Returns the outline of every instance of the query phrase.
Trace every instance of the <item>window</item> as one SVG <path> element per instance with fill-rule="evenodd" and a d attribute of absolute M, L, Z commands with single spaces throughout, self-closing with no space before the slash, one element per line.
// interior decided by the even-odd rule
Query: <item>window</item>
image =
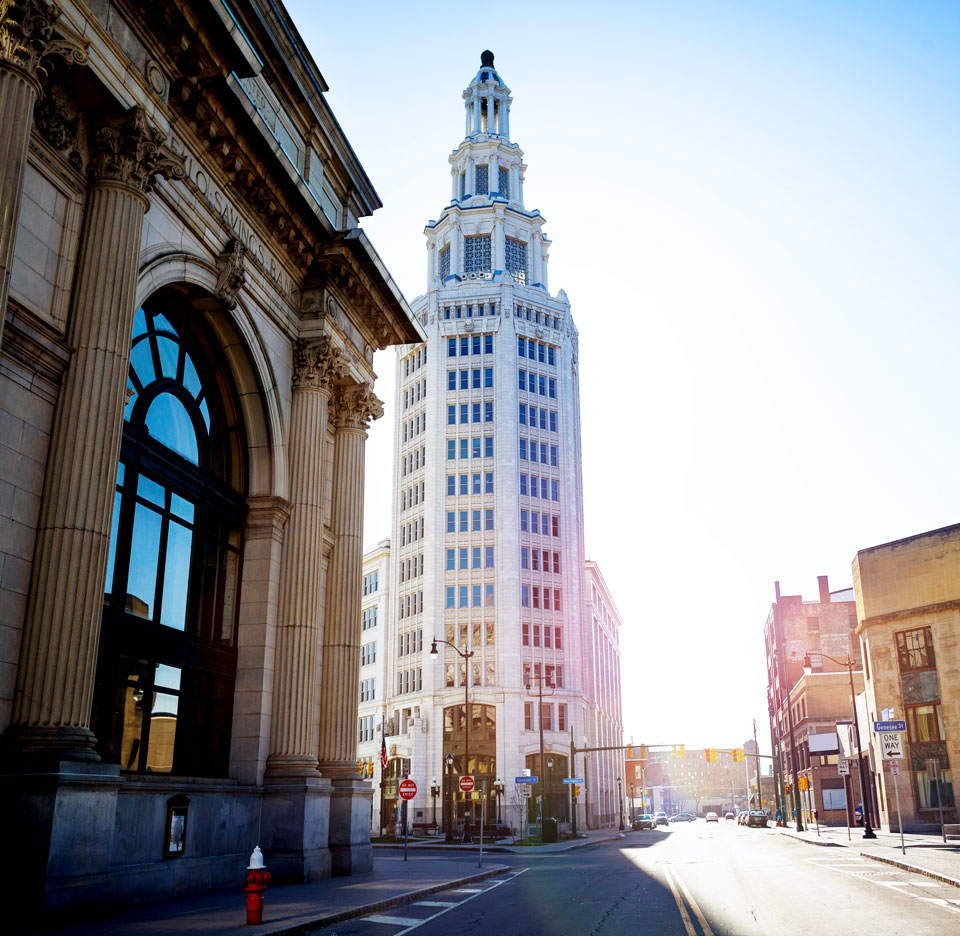
<path fill-rule="evenodd" d="M 518 420 L 520 425 L 527 425 L 527 408 L 526 404 L 521 403 L 519 406 L 519 415 Z"/>
<path fill-rule="evenodd" d="M 521 563 L 520 565 L 521 569 L 529 569 L 529 551 L 528 547 L 521 547 Z"/>
<path fill-rule="evenodd" d="M 473 473 L 471 481 L 471 494 L 481 494 L 481 473 Z"/>
<path fill-rule="evenodd" d="M 552 720 L 553 707 L 553 703 L 541 703 L 541 710 L 542 726 L 544 730 L 553 730 L 553 718 Z"/>
<path fill-rule="evenodd" d="M 456 490 L 456 475 L 447 475 L 447 496 L 455 496 Z"/>
<path fill-rule="evenodd" d="M 556 364 L 555 348 L 552 346 L 548 346 L 548 359 L 547 363 L 551 366 L 555 366 Z"/>
<path fill-rule="evenodd" d="M 481 438 L 476 437 L 471 440 L 471 444 L 472 458 L 481 458 Z"/>
<path fill-rule="evenodd" d="M 489 194 L 488 186 L 489 182 L 488 176 L 489 170 L 487 165 L 477 165 L 475 168 L 475 178 L 476 182 L 474 195 Z"/>
<path fill-rule="evenodd" d="M 554 627 L 554 648 L 558 650 L 562 649 L 562 627 Z"/>
<path fill-rule="evenodd" d="M 559 501 L 559 490 L 558 488 L 559 482 L 555 480 L 551 480 L 551 500 L 555 501 Z"/>
<path fill-rule="evenodd" d="M 897 646 L 900 669 L 901 673 L 935 668 L 935 661 L 931 630 L 928 626 L 913 630 L 897 633 Z"/>
<path fill-rule="evenodd" d="M 459 532 L 469 532 L 468 517 L 468 511 L 464 510 L 459 512 Z"/>
<path fill-rule="evenodd" d="M 448 338 L 448 357 L 452 358 L 457 356 L 457 347 L 456 338 Z"/>
<path fill-rule="evenodd" d="M 493 388 L 493 368 L 483 368 L 483 388 Z"/>
<path fill-rule="evenodd" d="M 481 607 L 481 585 L 472 585 L 472 607 Z"/>
<path fill-rule="evenodd" d="M 447 441 L 447 460 L 455 460 L 456 456 L 456 440 L 451 439 Z"/>
<path fill-rule="evenodd" d="M 459 586 L 459 601 L 458 608 L 464 608 L 468 607 L 468 586 L 464 585 Z"/>
<path fill-rule="evenodd" d="M 485 334 L 483 337 L 483 354 L 493 354 L 493 334 Z M 481 316 L 483 307 L 481 304 L 480 308 L 481 312 L 480 311 Z"/>
<path fill-rule="evenodd" d="M 441 280 L 445 280 L 450 274 L 450 249 L 449 245 L 440 249 L 439 254 L 439 275 Z M 462 175 L 461 177 L 461 185 L 462 183 Z"/>
<path fill-rule="evenodd" d="M 484 436 L 484 458 L 493 458 L 494 451 L 493 446 L 493 436 Z"/>
<path fill-rule="evenodd" d="M 477 546 L 472 548 L 472 562 L 471 567 L 474 569 L 482 568 L 482 560 L 481 547 Z"/>
<path fill-rule="evenodd" d="M 374 663 L 376 660 L 376 641 L 364 644 L 361 646 L 361 665 L 368 665 Z"/>
<path fill-rule="evenodd" d="M 471 353 L 474 355 L 481 355 L 481 346 L 482 336 L 478 334 L 479 335 L 473 335 L 471 341 Z"/>
<path fill-rule="evenodd" d="M 567 703 L 558 703 L 557 708 L 557 731 L 565 731 L 567 728 Z"/>
<path fill-rule="evenodd" d="M 481 369 L 477 368 L 473 368 L 471 372 L 472 379 L 471 383 L 472 389 L 481 389 Z"/>
<path fill-rule="evenodd" d="M 451 571 L 455 569 L 455 549 L 451 548 L 446 548 L 446 570 Z"/>
<path fill-rule="evenodd" d="M 460 374 L 459 387 L 461 390 L 465 390 L 469 389 L 469 370 L 464 369 L 459 372 Z"/>
<path fill-rule="evenodd" d="M 456 514 L 452 511 L 448 511 L 446 517 L 447 522 L 446 525 L 446 532 L 451 533 L 456 532 Z"/>
<path fill-rule="evenodd" d="M 493 401 L 485 401 L 483 405 L 484 407 L 484 422 L 493 422 Z"/>
<path fill-rule="evenodd" d="M 503 167 L 498 167 L 498 192 L 503 197 L 509 199 L 510 195 L 510 177 L 509 170 Z"/>
<path fill-rule="evenodd" d="M 484 475 L 484 493 L 493 493 L 494 489 L 494 476 L 492 472 L 486 472 Z"/>
<path fill-rule="evenodd" d="M 484 584 L 484 607 L 494 607 L 494 584 Z"/>
<path fill-rule="evenodd" d="M 459 568 L 462 570 L 468 568 L 468 547 L 460 547 L 459 552 Z"/>
<path fill-rule="evenodd" d="M 521 241 L 509 237 L 504 240 L 506 269 L 516 283 L 523 285 L 526 281 L 526 244 Z"/>
<path fill-rule="evenodd" d="M 522 460 L 528 460 L 528 455 L 527 440 L 524 438 L 519 438 L 519 458 Z"/>
<path fill-rule="evenodd" d="M 548 378 L 548 396 L 553 399 L 556 399 L 557 395 L 556 390 L 556 378 Z"/>
<path fill-rule="evenodd" d="M 464 237 L 464 269 L 467 274 L 474 273 L 487 273 L 491 271 L 491 235 L 476 235 Z"/>
<path fill-rule="evenodd" d="M 450 609 L 455 607 L 455 586 L 446 586 L 446 608 Z M 452 554 L 453 550 L 448 550 L 448 555 Z M 447 562 L 452 562 L 452 556 Z M 448 563 L 448 569 L 453 567 Z"/>
<path fill-rule="evenodd" d="M 472 531 L 481 531 L 481 521 L 480 510 L 478 509 L 472 511 Z"/>
<path fill-rule="evenodd" d="M 494 528 L 493 510 L 488 508 L 485 512 L 485 524 L 484 529 L 491 532 Z"/>
<path fill-rule="evenodd" d="M 533 730 L 533 702 L 524 702 L 524 730 L 530 731 Z"/>
<path fill-rule="evenodd" d="M 447 387 L 448 391 L 455 391 L 457 388 L 457 372 L 454 370 L 448 370 L 448 382 Z"/>
<path fill-rule="evenodd" d="M 530 586 L 526 585 L 521 585 L 521 607 L 530 607 L 529 590 Z"/>
<path fill-rule="evenodd" d="M 550 456 L 550 460 L 549 462 L 552 467 L 558 467 L 558 447 L 554 445 L 550 445 L 549 448 Z"/>
<path fill-rule="evenodd" d="M 377 608 L 364 609 L 362 613 L 362 630 L 368 630 L 377 626 Z"/>
<path fill-rule="evenodd" d="M 469 444 L 469 440 L 466 438 L 460 438 L 460 459 L 468 459 Z"/>
<path fill-rule="evenodd" d="M 518 388 L 525 391 L 527 389 L 526 372 L 524 369 L 519 369 L 518 374 Z"/>
<path fill-rule="evenodd" d="M 447 422 L 448 425 L 456 425 L 456 405 L 448 405 L 447 410 L 448 415 Z"/>
<path fill-rule="evenodd" d="M 217 343 L 201 331 L 200 315 L 158 297 L 135 313 L 127 383 L 128 391 L 117 472 L 92 716 L 100 758 L 127 771 L 209 777 L 227 777 L 234 679 L 236 671 L 236 634 L 246 490 L 244 435 L 239 401 Z"/>
<path fill-rule="evenodd" d="M 485 568 L 494 568 L 494 548 L 492 545 L 484 546 L 485 552 Z"/>
<path fill-rule="evenodd" d="M 919 705 L 906 705 L 908 735 L 911 744 L 918 743 L 942 741 L 946 740 L 942 720 L 941 707 L 939 703 Z"/>

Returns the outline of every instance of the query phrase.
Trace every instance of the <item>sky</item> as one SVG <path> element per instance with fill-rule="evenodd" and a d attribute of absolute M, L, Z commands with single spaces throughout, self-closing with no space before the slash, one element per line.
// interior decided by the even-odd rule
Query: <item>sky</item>
<path fill-rule="evenodd" d="M 451 194 L 447 157 L 464 136 L 461 93 L 478 69 L 480 51 L 489 48 L 513 96 L 510 135 L 526 154 L 525 202 L 548 219 L 551 291 L 566 290 L 579 331 L 586 551 L 599 564 L 624 620 L 621 641 L 625 737 L 645 742 L 728 748 L 742 745 L 756 719 L 762 752 L 769 750 L 762 629 L 779 579 L 783 593 L 817 598 L 817 576 L 827 574 L 833 591 L 850 586 L 856 550 L 960 522 L 958 403 L 960 174 L 960 3 L 890 2 L 558 2 L 476 6 L 434 2 L 326 4 L 290 0 L 286 5 L 329 85 L 328 100 L 384 204 L 363 226 L 408 300 L 426 291 L 425 223 L 440 214 Z M 371 428 L 368 451 L 365 547 L 390 534 L 394 352 L 375 359 L 386 415 Z"/>

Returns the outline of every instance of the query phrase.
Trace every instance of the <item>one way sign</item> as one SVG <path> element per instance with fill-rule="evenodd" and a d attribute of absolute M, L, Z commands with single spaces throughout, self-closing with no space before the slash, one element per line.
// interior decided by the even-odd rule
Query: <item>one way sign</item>
<path fill-rule="evenodd" d="M 879 734 L 883 759 L 899 759 L 903 758 L 902 735 L 898 732 L 882 732 Z"/>

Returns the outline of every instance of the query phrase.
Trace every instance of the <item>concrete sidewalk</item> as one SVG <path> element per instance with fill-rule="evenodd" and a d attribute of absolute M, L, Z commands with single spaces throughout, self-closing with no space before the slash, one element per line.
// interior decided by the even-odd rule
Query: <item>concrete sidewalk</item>
<path fill-rule="evenodd" d="M 563 853 L 579 849 L 602 842 L 610 842 L 630 834 L 630 829 L 621 833 L 614 829 L 582 831 L 576 840 L 565 839 L 559 842 L 540 845 L 525 845 L 515 844 L 513 839 L 508 837 L 492 842 L 484 838 L 483 853 L 499 854 L 506 853 L 533 856 Z M 420 852 L 429 851 L 437 853 L 478 853 L 480 848 L 478 836 L 474 838 L 472 844 L 445 844 L 443 836 L 426 837 L 408 838 L 408 850 Z M 403 848 L 403 839 L 397 841 L 377 842 L 372 846 L 375 850 Z"/>
<path fill-rule="evenodd" d="M 469 845 L 440 845 L 438 839 L 409 841 L 407 862 L 403 860 L 402 845 L 376 845 L 373 872 L 301 885 L 270 885 L 264 893 L 264 923 L 260 926 L 245 925 L 245 894 L 240 880 L 235 890 L 211 892 L 171 899 L 163 903 L 137 904 L 118 908 L 107 916 L 82 923 L 39 929 L 48 936 L 127 936 L 133 931 L 142 936 L 288 936 L 418 900 L 430 894 L 493 877 L 509 870 L 492 855 L 487 860 L 488 846 L 485 841 L 483 867 L 479 868 L 479 842 Z M 582 839 L 535 847 L 514 845 L 492 846 L 491 850 L 533 857 L 555 855 L 629 835 L 612 830 L 586 832 Z"/>
<path fill-rule="evenodd" d="M 71 925 L 41 929 L 51 936 L 128 936 L 132 931 L 141 936 L 240 936 L 292 936 L 310 929 L 365 915 L 414 901 L 433 893 L 495 876 L 507 870 L 505 866 L 485 862 L 482 869 L 466 855 L 454 860 L 426 854 L 412 854 L 405 863 L 402 855 L 377 854 L 372 872 L 359 875 L 333 878 L 310 884 L 269 886 L 264 894 L 264 924 L 248 927 L 245 922 L 245 894 L 241 880 L 236 889 L 183 897 L 172 896 L 168 902 L 133 905 L 121 908 L 108 917 Z"/>
<path fill-rule="evenodd" d="M 901 851 L 900 834 L 876 830 L 876 839 L 864 839 L 862 829 L 851 828 L 849 840 L 847 829 L 821 826 L 819 836 L 815 827 L 799 833 L 788 827 L 775 830 L 782 835 L 803 841 L 813 845 L 850 848 L 862 856 L 906 870 L 925 875 L 941 882 L 960 887 L 960 845 L 949 839 L 945 845 L 940 835 L 905 833 L 903 839 L 905 854 Z"/>

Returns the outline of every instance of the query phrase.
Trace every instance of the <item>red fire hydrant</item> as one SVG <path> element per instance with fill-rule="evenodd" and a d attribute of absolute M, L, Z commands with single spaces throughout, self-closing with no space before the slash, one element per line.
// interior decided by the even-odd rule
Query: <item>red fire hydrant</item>
<path fill-rule="evenodd" d="M 247 894 L 246 903 L 246 924 L 251 925 L 258 925 L 262 923 L 264 899 L 263 901 L 263 892 L 271 880 L 271 874 L 265 869 L 262 853 L 259 846 L 255 846 L 250 858 L 245 890 Z"/>

